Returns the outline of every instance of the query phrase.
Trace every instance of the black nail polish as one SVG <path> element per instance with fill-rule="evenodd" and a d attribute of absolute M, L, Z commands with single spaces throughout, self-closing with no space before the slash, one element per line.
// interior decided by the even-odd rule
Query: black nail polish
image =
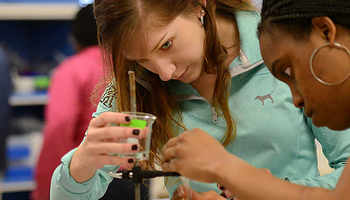
<path fill-rule="evenodd" d="M 126 116 L 125 119 L 125 121 L 130 122 L 131 121 L 130 116 Z"/>
<path fill-rule="evenodd" d="M 132 145 L 132 150 L 137 150 L 138 149 L 138 145 Z"/>
<path fill-rule="evenodd" d="M 139 135 L 140 131 L 136 129 L 134 130 L 133 131 L 133 135 Z"/>
<path fill-rule="evenodd" d="M 128 163 L 134 163 L 134 159 L 128 159 Z"/>
<path fill-rule="evenodd" d="M 220 195 L 225 198 L 227 198 L 226 194 L 224 193 L 226 192 L 222 192 Z"/>

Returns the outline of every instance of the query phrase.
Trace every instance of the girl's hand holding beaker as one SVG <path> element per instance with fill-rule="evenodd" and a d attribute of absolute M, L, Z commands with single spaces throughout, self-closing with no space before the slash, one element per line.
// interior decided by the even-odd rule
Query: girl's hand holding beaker
<path fill-rule="evenodd" d="M 130 153 L 139 151 L 139 144 L 127 143 L 119 143 L 120 140 L 125 140 L 125 138 L 135 138 L 139 139 L 147 137 L 147 133 L 146 129 L 140 129 L 131 127 L 119 126 L 112 126 L 109 124 L 129 124 L 131 120 L 130 115 L 118 112 L 106 112 L 91 120 L 90 125 L 84 140 L 77 149 L 72 158 L 70 165 L 70 173 L 76 182 L 84 182 L 93 177 L 96 171 L 106 165 L 121 165 L 127 167 L 132 167 L 135 161 L 135 158 L 125 157 L 120 157 L 110 154 L 125 153 Z"/>

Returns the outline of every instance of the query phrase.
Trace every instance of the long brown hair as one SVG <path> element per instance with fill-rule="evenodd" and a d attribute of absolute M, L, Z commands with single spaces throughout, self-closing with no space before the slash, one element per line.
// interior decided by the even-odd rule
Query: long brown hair
<path fill-rule="evenodd" d="M 141 41 L 146 37 L 148 25 L 157 26 L 167 25 L 179 15 L 187 16 L 196 12 L 201 7 L 206 11 L 205 20 L 205 29 L 206 33 L 205 46 L 205 64 L 204 69 L 206 73 L 216 74 L 217 76 L 213 98 L 213 105 L 224 117 L 227 123 L 226 133 L 221 142 L 225 146 L 232 142 L 235 136 L 235 124 L 229 109 L 228 101 L 231 76 L 225 64 L 227 53 L 218 39 L 215 20 L 218 16 L 230 19 L 234 19 L 234 12 L 241 10 L 254 10 L 250 0 L 207 0 L 205 7 L 200 0 L 100 0 L 95 0 L 95 14 L 97 22 L 99 34 L 99 40 L 107 66 L 111 66 L 111 72 L 116 81 L 117 97 L 117 103 L 116 108 L 120 111 L 125 111 L 130 109 L 129 98 L 129 87 L 128 72 L 130 68 L 134 68 L 138 82 L 136 87 L 137 103 L 137 110 L 153 114 L 158 117 L 152 129 L 151 155 L 146 165 L 154 169 L 154 164 L 159 162 L 159 158 L 156 155 L 161 152 L 162 145 L 166 143 L 170 138 L 175 136 L 181 128 L 185 129 L 182 122 L 181 115 L 181 110 L 177 103 L 177 97 L 167 91 L 167 82 L 161 81 L 158 75 L 148 71 L 136 62 L 128 60 L 123 56 L 123 52 L 128 49 L 133 48 L 134 40 Z M 150 16 L 157 16 L 156 20 L 152 21 Z M 143 45 L 138 44 L 137 48 L 142 48 Z"/>

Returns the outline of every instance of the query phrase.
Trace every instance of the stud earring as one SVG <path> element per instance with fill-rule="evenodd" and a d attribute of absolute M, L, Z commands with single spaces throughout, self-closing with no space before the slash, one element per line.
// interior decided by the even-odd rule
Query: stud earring
<path fill-rule="evenodd" d="M 201 16 L 200 19 L 203 26 L 204 26 L 204 14 L 205 12 L 202 8 L 201 12 Z"/>

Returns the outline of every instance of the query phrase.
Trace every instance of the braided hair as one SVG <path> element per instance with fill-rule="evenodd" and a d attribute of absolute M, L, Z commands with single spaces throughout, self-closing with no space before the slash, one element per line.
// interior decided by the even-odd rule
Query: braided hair
<path fill-rule="evenodd" d="M 262 19 L 258 29 L 260 33 L 265 27 L 267 23 L 276 25 L 286 31 L 290 33 L 297 39 L 303 39 L 308 36 L 311 31 L 312 23 L 311 21 L 313 17 L 317 17 L 326 16 L 330 18 L 334 23 L 339 25 L 345 27 L 350 30 L 350 0 L 263 0 L 262 14 Z"/>

